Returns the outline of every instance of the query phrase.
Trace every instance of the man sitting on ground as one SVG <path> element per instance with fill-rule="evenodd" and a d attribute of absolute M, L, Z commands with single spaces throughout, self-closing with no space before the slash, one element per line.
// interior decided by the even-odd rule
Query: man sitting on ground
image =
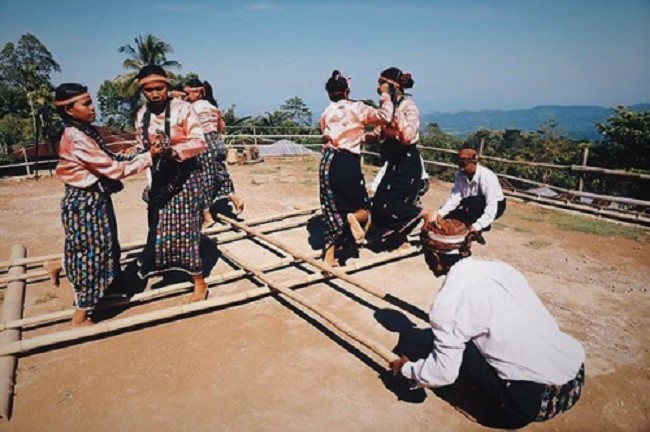
<path fill-rule="evenodd" d="M 389 367 L 395 374 L 400 373 L 413 382 L 415 388 L 446 386 L 456 382 L 475 387 L 477 396 L 489 406 L 489 411 L 505 427 L 521 427 L 533 421 L 544 421 L 572 407 L 579 398 L 584 382 L 584 349 L 578 341 L 561 331 L 555 321 L 520 272 L 503 262 L 478 260 L 471 257 L 467 226 L 456 220 L 439 220 L 437 224 L 428 221 L 422 229 L 421 238 L 426 262 L 436 277 L 447 276 L 431 308 L 429 316 L 434 338 L 433 350 L 426 358 L 413 361 L 404 356 L 390 363 Z"/>
<path fill-rule="evenodd" d="M 505 198 L 497 176 L 489 169 L 479 164 L 477 151 L 467 148 L 458 151 L 459 167 L 455 175 L 454 185 L 449 197 L 443 206 L 431 215 L 434 221 L 441 218 L 448 219 L 457 219 L 468 225 L 473 232 L 488 231 L 492 223 L 504 213 L 506 206 Z"/>

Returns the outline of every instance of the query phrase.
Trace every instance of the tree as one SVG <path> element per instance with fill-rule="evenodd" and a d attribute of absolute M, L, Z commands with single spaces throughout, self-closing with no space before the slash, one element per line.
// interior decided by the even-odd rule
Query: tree
<path fill-rule="evenodd" d="M 599 150 L 608 157 L 602 159 L 606 166 L 625 169 L 632 168 L 647 170 L 650 166 L 650 111 L 638 112 L 632 111 L 621 105 L 612 107 L 612 115 L 608 120 L 608 124 L 596 123 L 596 127 L 605 139 Z"/>
<path fill-rule="evenodd" d="M 310 126 L 312 123 L 312 113 L 302 99 L 298 97 L 294 97 L 285 101 L 278 111 L 280 113 L 284 114 L 285 118 L 298 126 Z"/>
<path fill-rule="evenodd" d="M 16 46 L 11 42 L 6 43 L 0 51 L 0 111 L 0 117 L 12 114 L 21 118 L 30 120 L 32 125 L 32 133 L 23 134 L 21 141 L 37 141 L 40 131 L 42 135 L 52 137 L 55 127 L 55 119 L 54 110 L 51 103 L 53 87 L 50 80 L 51 72 L 60 72 L 60 67 L 48 49 L 33 34 L 26 34 L 21 36 Z M 11 138 L 12 145 L 16 143 L 16 135 Z"/>
<path fill-rule="evenodd" d="M 131 130 L 140 104 L 140 98 L 139 89 L 136 82 L 136 77 L 139 70 L 146 65 L 157 65 L 167 69 L 172 82 L 181 80 L 196 74 L 190 74 L 185 77 L 173 74 L 169 69 L 180 69 L 182 65 L 178 61 L 168 59 L 167 55 L 173 52 L 172 47 L 152 34 L 146 34 L 145 36 L 139 35 L 134 39 L 134 45 L 127 44 L 118 48 L 118 52 L 128 54 L 122 65 L 128 72 L 117 76 L 112 80 L 107 80 L 102 83 L 98 92 L 99 107 L 102 113 L 101 120 L 110 126 L 125 130 Z"/>

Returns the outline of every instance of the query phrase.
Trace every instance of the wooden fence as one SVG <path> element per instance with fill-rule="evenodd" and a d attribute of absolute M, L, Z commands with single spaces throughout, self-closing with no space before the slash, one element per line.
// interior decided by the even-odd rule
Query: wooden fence
<path fill-rule="evenodd" d="M 589 148 L 584 147 L 581 165 L 566 165 L 529 161 L 514 160 L 491 156 L 482 155 L 483 143 L 481 141 L 478 151 L 480 159 L 485 163 L 495 162 L 499 163 L 552 169 L 577 173 L 580 179 L 575 190 L 496 172 L 501 181 L 505 193 L 516 198 L 602 216 L 608 218 L 650 226 L 650 201 L 586 192 L 584 188 L 586 175 L 602 175 L 636 179 L 642 181 L 650 181 L 650 174 L 632 172 L 589 166 L 587 164 Z M 301 127 L 295 128 L 298 133 L 290 134 L 273 132 L 283 130 L 279 127 L 248 126 L 227 128 L 231 133 L 222 135 L 223 140 L 231 147 L 240 148 L 245 144 L 265 144 L 280 139 L 296 140 L 308 147 L 320 147 L 322 136 L 315 128 Z M 51 166 L 57 160 L 29 161 L 24 151 L 25 163 L 0 166 L 0 176 L 4 170 L 24 166 L 28 177 L 40 166 Z M 455 155 L 458 150 L 420 145 L 419 150 L 426 150 L 446 154 Z M 425 160 L 425 165 L 429 166 L 456 169 L 457 165 L 437 160 Z M 362 155 L 375 157 L 371 159 L 364 158 L 366 162 L 372 163 L 380 154 L 365 150 Z M 547 188 L 555 192 L 555 197 L 544 196 L 539 192 L 539 188 Z M 516 187 L 516 184 L 533 186 L 533 188 Z M 136 141 L 125 141 L 126 144 L 134 144 Z M 242 133 L 236 133 L 238 129 Z"/>

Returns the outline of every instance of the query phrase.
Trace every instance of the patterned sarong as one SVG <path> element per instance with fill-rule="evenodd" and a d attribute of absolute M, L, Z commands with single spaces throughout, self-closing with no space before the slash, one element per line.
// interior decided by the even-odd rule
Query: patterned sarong
<path fill-rule="evenodd" d="M 110 196 L 101 193 L 94 187 L 83 189 L 66 185 L 64 196 L 61 202 L 61 216 L 65 234 L 64 257 L 65 271 L 74 291 L 75 305 L 78 309 L 90 310 L 98 303 L 104 292 L 118 275 L 120 270 L 120 252 L 114 210 Z"/>
<path fill-rule="evenodd" d="M 347 226 L 346 215 L 361 209 L 369 210 L 370 205 L 360 164 L 360 156 L 344 151 L 338 151 L 327 147 L 323 153 L 319 168 L 320 192 L 320 198 L 321 208 L 326 227 L 325 234 L 325 246 L 337 245 L 345 239 L 349 233 Z"/>
<path fill-rule="evenodd" d="M 201 169 L 194 169 L 180 191 L 176 194 L 160 209 L 149 205 L 149 233 L 146 246 L 138 262 L 140 267 L 139 274 L 141 278 L 172 270 L 179 270 L 192 275 L 200 274 L 202 270 L 202 261 L 199 253 L 200 235 L 204 197 L 202 189 L 204 185 Z"/>
<path fill-rule="evenodd" d="M 547 420 L 552 418 L 559 414 L 568 410 L 577 402 L 580 397 L 584 383 L 584 363 L 574 379 L 562 385 L 547 385 L 544 393 L 542 397 L 542 401 L 539 413 L 535 421 L 539 422 Z"/>

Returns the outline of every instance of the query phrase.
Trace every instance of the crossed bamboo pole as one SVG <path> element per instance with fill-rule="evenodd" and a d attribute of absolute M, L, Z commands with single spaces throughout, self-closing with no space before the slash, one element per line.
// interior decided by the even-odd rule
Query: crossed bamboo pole
<path fill-rule="evenodd" d="M 268 287 L 261 287 L 230 295 L 209 298 L 204 301 L 189 304 L 181 305 L 128 317 L 98 323 L 90 327 L 76 328 L 21 340 L 0 346 L 0 356 L 27 353 L 36 350 L 96 337 L 146 324 L 150 324 L 197 312 L 205 311 L 254 299 L 270 294 L 273 290 Z M 412 247 L 408 249 L 399 250 L 341 268 L 336 271 L 345 275 L 349 272 L 353 272 L 398 259 L 412 256 L 420 252 L 418 248 Z M 283 285 L 284 289 L 301 286 L 332 278 L 333 274 L 324 274 L 319 272 L 299 278 Z M 15 328 L 23 326 L 36 324 L 33 318 L 5 323 L 6 328 Z M 261 273 L 261 268 L 249 268 L 237 271 L 240 277 L 248 273 L 254 274 L 253 271 Z M 179 292 L 190 287 L 178 284 L 166 288 L 170 291 Z M 384 351 L 386 356 L 376 353 L 389 362 L 395 357 L 391 352 L 390 356 Z M 56 316 L 57 320 L 69 318 L 70 314 L 63 316 Z M 61 311 L 62 315 L 72 311 Z M 56 314 L 49 314 L 50 318 L 54 318 Z M 372 346 L 376 343 L 369 341 Z M 150 298 L 155 294 L 148 294 Z"/>
<path fill-rule="evenodd" d="M 366 347 L 383 359 L 388 363 L 398 358 L 394 353 L 370 338 L 357 331 L 334 315 L 322 309 L 316 304 L 305 297 L 293 291 L 287 286 L 273 281 L 261 271 L 242 259 L 238 258 L 226 251 L 221 252 L 242 268 L 246 269 L 257 279 L 270 288 L 278 292 L 281 297 L 287 298 L 300 305 L 308 309 L 315 314 L 324 319 L 344 334 Z M 347 273 L 341 273 L 347 275 Z"/>
<path fill-rule="evenodd" d="M 316 212 L 321 208 L 318 206 L 314 206 L 268 217 L 264 217 L 247 221 L 248 226 L 253 226 L 260 225 L 297 216 L 311 214 Z M 16 259 L 12 259 L 5 261 L 0 261 L 0 268 L 4 272 L 9 266 L 42 264 L 44 262 L 62 258 L 62 253 L 52 254 Z M 229 226 L 223 226 L 221 227 L 215 227 L 207 229 L 203 233 L 209 236 L 215 234 L 232 230 L 233 228 Z M 144 242 L 135 242 L 121 245 L 122 252 L 127 252 L 144 247 Z"/>
<path fill-rule="evenodd" d="M 204 231 L 204 234 L 208 234 L 208 237 L 214 239 L 220 244 L 232 242 L 247 237 L 249 234 L 235 233 L 226 233 L 234 228 L 230 226 L 224 226 Z M 37 270 L 18 275 L 11 275 L 0 279 L 0 289 L 13 281 L 25 280 L 34 282 L 49 278 L 48 272 L 44 270 Z M 304 225 L 309 222 L 301 220 L 299 221 L 292 221 L 264 228 L 262 232 L 266 234 L 274 232 L 296 228 Z M 312 208 L 291 213 L 288 217 L 294 217 L 317 212 L 318 208 Z M 279 216 L 269 218 L 259 219 L 250 223 L 252 225 L 261 225 L 270 223 L 277 220 Z M 122 264 L 127 264 L 133 260 L 128 258 L 122 261 Z M 225 233 L 221 237 L 216 233 Z M 127 249 L 132 252 L 134 248 Z M 57 256 L 61 259 L 61 253 Z M 121 248 L 124 252 L 125 247 Z M 61 276 L 65 275 L 63 271 Z M 33 259 L 39 258 L 35 256 Z"/>

